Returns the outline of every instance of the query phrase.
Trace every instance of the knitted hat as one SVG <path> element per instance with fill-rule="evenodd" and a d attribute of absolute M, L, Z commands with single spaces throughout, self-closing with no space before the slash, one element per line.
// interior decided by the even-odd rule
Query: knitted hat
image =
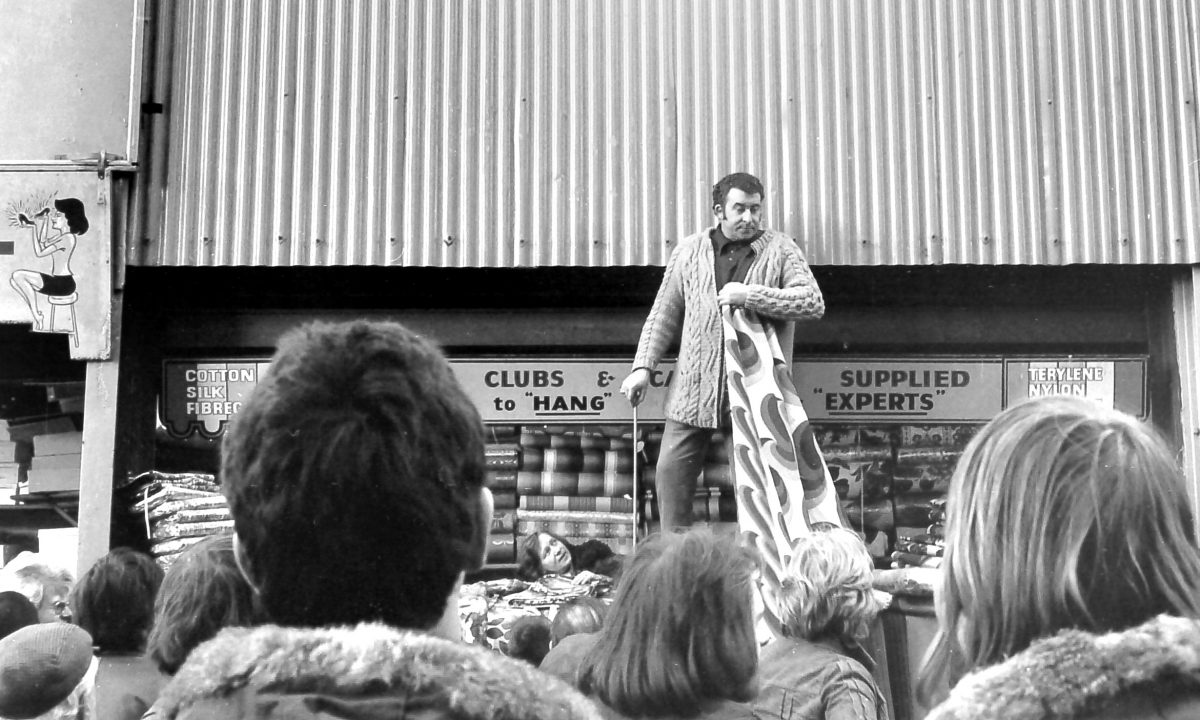
<path fill-rule="evenodd" d="M 0 717 L 16 719 L 33 718 L 45 713 L 67 698 L 87 673 L 92 659 L 92 640 L 90 635 L 80 627 L 64 622 L 49 622 L 24 627 L 0 640 Z"/>

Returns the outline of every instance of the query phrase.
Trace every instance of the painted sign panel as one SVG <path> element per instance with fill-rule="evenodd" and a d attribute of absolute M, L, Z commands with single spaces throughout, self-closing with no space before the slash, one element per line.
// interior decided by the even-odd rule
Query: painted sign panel
<path fill-rule="evenodd" d="M 1006 360 L 998 357 L 956 360 L 799 358 L 792 368 L 795 384 L 809 418 L 815 421 L 889 423 L 986 422 L 1008 405 L 1032 395 L 1060 392 L 1089 396 L 1135 415 L 1144 415 L 1145 359 L 1060 360 L 1054 359 Z M 475 358 L 450 361 L 456 376 L 487 424 L 632 423 L 633 410 L 618 390 L 630 367 L 626 359 Z M 266 360 L 165 361 L 159 418 L 171 435 L 182 438 L 194 433 L 217 438 L 270 364 Z M 654 372 L 644 401 L 638 408 L 638 422 L 662 422 L 667 391 L 676 364 L 667 361 Z"/>
<path fill-rule="evenodd" d="M 466 391 L 475 401 L 486 422 L 509 423 L 545 423 L 578 422 L 595 423 L 632 422 L 633 410 L 618 388 L 631 369 L 628 359 L 598 360 L 556 359 L 504 359 L 489 360 L 456 360 L 451 363 L 456 375 Z M 638 407 L 638 421 L 662 421 L 667 388 L 675 368 L 672 362 L 662 364 L 654 371 L 644 400 Z"/>
<path fill-rule="evenodd" d="M 33 332 L 69 334 L 71 357 L 83 359 L 108 359 L 110 355 L 110 330 L 112 301 L 110 179 L 99 179 L 95 171 L 74 172 L 0 172 L 0 274 L 6 282 L 0 285 L 0 322 L 29 324 Z"/>
<path fill-rule="evenodd" d="M 140 99 L 142 29 L 145 25 L 144 0 L 39 0 L 0 0 L 0 15 L 4 23 L 4 38 L 0 45 L 0 96 L 5 102 L 0 110 L 4 131 L 0 135 L 0 162 L 35 162 L 88 157 L 103 151 L 133 162 L 138 144 L 138 115 L 135 108 Z"/>
<path fill-rule="evenodd" d="M 163 392 L 160 397 L 160 421 L 170 435 L 181 438 L 196 433 L 211 439 L 222 435 L 229 419 L 239 411 L 244 400 L 256 385 L 268 366 L 268 361 L 165 361 L 163 365 Z"/>
<path fill-rule="evenodd" d="M 1039 358 L 1027 360 L 1010 360 L 1006 362 L 1006 407 L 1029 397 L 1058 394 L 1072 395 L 1092 399 L 1108 407 L 1112 407 L 1139 417 L 1146 417 L 1145 384 L 1145 358 L 1115 359 L 1063 358 L 1059 359 Z"/>
<path fill-rule="evenodd" d="M 796 387 L 806 410 L 812 420 L 889 422 L 894 421 L 921 422 L 941 422 L 986 421 L 1003 409 L 1003 365 L 1001 359 L 949 361 L 929 360 L 800 360 L 792 366 Z"/>

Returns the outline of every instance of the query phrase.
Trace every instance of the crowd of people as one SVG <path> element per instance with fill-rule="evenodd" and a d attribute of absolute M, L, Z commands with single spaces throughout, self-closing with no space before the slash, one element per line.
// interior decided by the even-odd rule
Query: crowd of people
<path fill-rule="evenodd" d="M 778 598 L 782 637 L 765 631 L 759 556 L 740 538 L 696 528 L 651 535 L 621 561 L 612 603 L 582 597 L 560 608 L 554 618 L 523 622 L 509 644 L 511 657 L 463 641 L 457 609 L 463 578 L 483 564 L 493 505 L 484 478 L 484 437 L 481 419 L 438 349 L 396 323 L 358 321 L 301 326 L 281 339 L 268 371 L 228 430 L 222 449 L 221 476 L 236 532 L 194 545 L 163 574 L 146 554 L 115 548 L 78 580 L 28 560 L 5 567 L 0 606 L 0 718 L 452 718 L 892 718 L 863 643 L 880 608 L 868 553 L 856 533 L 836 526 L 816 527 L 792 546 Z M 940 630 L 922 671 L 922 692 L 934 718 L 1200 717 L 1200 565 L 1185 478 L 1172 452 L 1150 425 L 1090 401 L 1055 396 L 1029 400 L 1005 409 L 972 440 L 954 473 L 947 501 L 946 553 L 935 600 Z M 530 571 L 578 570 L 579 553 L 543 538 L 528 548 Z"/>

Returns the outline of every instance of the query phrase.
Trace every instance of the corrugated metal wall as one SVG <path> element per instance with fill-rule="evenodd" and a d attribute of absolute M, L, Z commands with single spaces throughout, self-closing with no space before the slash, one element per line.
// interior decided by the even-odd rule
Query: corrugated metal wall
<path fill-rule="evenodd" d="M 1037 0 L 696 0 L 452 0 L 408 3 L 379 0 L 191 0 L 176 3 L 166 203 L 161 235 L 153 238 L 140 262 L 169 265 L 274 265 L 593 266 L 663 264 L 675 239 L 710 222 L 708 186 L 725 171 L 748 169 L 767 181 L 769 223 L 802 238 L 813 263 L 835 265 L 1142 263 L 1200 263 L 1200 145 L 1196 104 L 1200 12 L 1195 1 Z"/>

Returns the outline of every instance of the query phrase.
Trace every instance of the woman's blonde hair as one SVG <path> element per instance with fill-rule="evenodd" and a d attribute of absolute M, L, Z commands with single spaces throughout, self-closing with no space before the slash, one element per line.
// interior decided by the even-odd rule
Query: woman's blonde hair
<path fill-rule="evenodd" d="M 968 445 L 952 477 L 947 504 L 946 543 L 941 584 L 936 600 L 940 629 L 922 667 L 921 695 L 934 698 L 951 655 L 961 655 L 966 670 L 991 664 L 1023 650 L 1034 640 L 1066 628 L 1105 632 L 1135 626 L 1161 613 L 1200 618 L 1200 558 L 1195 545 L 1193 518 L 1181 468 L 1156 430 L 1132 417 L 1081 398 L 1057 396 L 1026 400 L 998 414 Z"/>
<path fill-rule="evenodd" d="M 827 530 L 814 532 L 800 538 L 793 547 L 793 553 L 781 583 L 779 599 L 781 619 L 787 634 L 808 639 L 830 637 L 857 641 L 866 637 L 871 622 L 881 609 L 872 591 L 872 561 L 862 540 L 852 531 L 832 525 Z"/>

